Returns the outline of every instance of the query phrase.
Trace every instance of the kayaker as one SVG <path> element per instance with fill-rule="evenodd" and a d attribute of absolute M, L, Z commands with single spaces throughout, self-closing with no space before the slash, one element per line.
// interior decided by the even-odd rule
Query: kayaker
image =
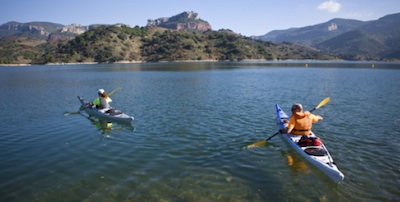
<path fill-rule="evenodd" d="M 312 123 L 315 123 L 323 119 L 321 116 L 313 114 L 308 111 L 303 112 L 303 108 L 301 104 L 299 103 L 294 103 L 292 107 L 292 115 L 289 122 L 286 130 L 281 132 L 286 133 L 288 133 L 294 135 L 304 135 L 309 136 L 311 133 Z"/>
<path fill-rule="evenodd" d="M 110 108 L 110 107 L 109 103 L 113 101 L 112 100 L 107 94 L 104 90 L 105 89 L 99 89 L 98 91 L 98 95 L 99 97 L 93 101 L 93 105 L 97 107 L 95 108 L 102 109 L 106 109 Z"/>

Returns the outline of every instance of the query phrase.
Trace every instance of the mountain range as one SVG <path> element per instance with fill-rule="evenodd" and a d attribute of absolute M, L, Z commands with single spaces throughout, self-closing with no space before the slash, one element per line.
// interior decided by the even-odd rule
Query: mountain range
<path fill-rule="evenodd" d="M 363 21 L 347 19 L 333 19 L 327 22 L 315 25 L 298 28 L 292 28 L 284 30 L 279 30 L 273 31 L 261 36 L 253 36 L 253 38 L 267 41 L 280 42 L 284 41 L 301 44 L 317 48 L 324 51 L 333 53 L 344 59 L 368 59 L 377 60 L 381 59 L 396 60 L 400 59 L 400 13 L 385 16 L 376 20 L 368 21 Z"/>

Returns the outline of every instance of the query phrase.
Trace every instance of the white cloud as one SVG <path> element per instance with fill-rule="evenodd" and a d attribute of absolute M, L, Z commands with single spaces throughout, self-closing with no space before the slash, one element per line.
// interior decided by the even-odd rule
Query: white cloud
<path fill-rule="evenodd" d="M 341 4 L 333 0 L 329 0 L 325 2 L 324 2 L 319 5 L 318 5 L 317 9 L 322 10 L 326 10 L 331 13 L 334 13 L 339 11 L 341 7 Z"/>

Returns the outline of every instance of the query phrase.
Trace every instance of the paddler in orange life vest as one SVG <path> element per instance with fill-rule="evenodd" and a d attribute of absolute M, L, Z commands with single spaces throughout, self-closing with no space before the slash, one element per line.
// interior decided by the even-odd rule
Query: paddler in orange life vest
<path fill-rule="evenodd" d="M 99 97 L 93 101 L 93 105 L 97 107 L 95 108 L 102 109 L 106 109 L 110 108 L 109 102 L 112 102 L 112 100 L 107 94 L 104 90 L 105 89 L 99 89 L 98 91 L 98 95 Z"/>
<path fill-rule="evenodd" d="M 294 103 L 292 107 L 292 115 L 288 124 L 287 128 L 283 131 L 281 132 L 286 133 L 288 133 L 294 135 L 299 135 L 303 136 L 304 135 L 309 136 L 311 133 L 312 123 L 315 123 L 323 119 L 321 116 L 313 114 L 308 111 L 303 112 L 303 108 L 301 104 L 297 103 Z"/>

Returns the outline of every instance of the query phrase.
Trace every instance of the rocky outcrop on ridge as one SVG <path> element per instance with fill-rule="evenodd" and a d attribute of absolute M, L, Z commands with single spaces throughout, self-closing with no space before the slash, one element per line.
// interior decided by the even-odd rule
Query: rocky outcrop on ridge
<path fill-rule="evenodd" d="M 206 21 L 202 20 L 197 13 L 196 13 L 192 11 L 188 12 L 184 12 L 182 13 L 169 18 L 165 17 L 156 19 L 154 20 L 149 19 L 147 25 L 148 26 L 156 26 L 170 29 L 179 30 L 185 29 L 194 30 L 199 30 L 203 31 L 212 30 L 212 26 Z"/>

